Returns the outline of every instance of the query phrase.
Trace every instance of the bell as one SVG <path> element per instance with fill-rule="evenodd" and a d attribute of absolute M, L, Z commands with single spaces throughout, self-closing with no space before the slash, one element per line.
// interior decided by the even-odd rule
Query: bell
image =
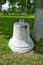
<path fill-rule="evenodd" d="M 9 46 L 13 52 L 24 53 L 29 51 L 33 49 L 34 45 L 34 44 L 31 38 L 30 37 L 29 28 L 29 24 L 24 22 L 24 19 L 20 19 L 18 23 L 17 21 L 14 25 L 14 28 L 13 35 L 9 42 Z"/>

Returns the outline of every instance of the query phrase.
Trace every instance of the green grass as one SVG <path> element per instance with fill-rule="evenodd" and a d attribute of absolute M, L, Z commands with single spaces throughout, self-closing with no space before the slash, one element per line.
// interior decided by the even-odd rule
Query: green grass
<path fill-rule="evenodd" d="M 34 49 L 30 52 L 25 54 L 23 54 L 13 53 L 10 49 L 8 45 L 8 43 L 11 37 L 12 37 L 13 31 L 13 25 L 16 21 L 20 20 L 16 17 L 16 18 L 11 16 L 10 18 L 9 16 L 7 17 L 8 16 L 4 17 L 6 16 L 2 17 L 0 15 L 0 65 L 43 65 L 43 39 L 40 40 L 40 42 L 36 42 L 34 43 L 35 45 Z M 34 18 L 31 17 L 30 19 L 30 17 L 26 18 L 24 16 L 26 23 L 27 21 L 30 25 L 30 33 L 32 31 L 34 22 Z"/>

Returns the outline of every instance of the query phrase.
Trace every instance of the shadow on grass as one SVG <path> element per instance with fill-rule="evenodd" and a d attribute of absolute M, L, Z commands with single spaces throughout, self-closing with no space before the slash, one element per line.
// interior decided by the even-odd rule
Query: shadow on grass
<path fill-rule="evenodd" d="M 37 53 L 43 54 L 43 40 L 42 38 L 39 42 L 35 42 L 35 43 L 34 46 L 35 44 L 34 51 Z"/>
<path fill-rule="evenodd" d="M 32 37 L 32 33 L 31 31 L 30 36 L 32 39 L 34 43 L 34 49 L 33 50 L 37 53 L 43 54 L 43 37 L 42 40 L 41 38 L 39 42 L 35 41 Z"/>

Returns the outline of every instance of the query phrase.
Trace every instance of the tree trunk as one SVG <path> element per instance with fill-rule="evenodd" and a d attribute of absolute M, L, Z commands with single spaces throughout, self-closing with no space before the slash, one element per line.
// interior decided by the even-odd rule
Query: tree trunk
<path fill-rule="evenodd" d="M 43 8 L 43 0 L 37 0 L 35 1 L 36 3 L 36 8 Z"/>
<path fill-rule="evenodd" d="M 2 8 L 2 1 L 0 0 L 0 12 Z"/>
<path fill-rule="evenodd" d="M 21 0 L 22 8 L 22 13 L 25 14 L 26 13 L 25 8 L 26 10 L 26 1 L 25 0 Z"/>
<path fill-rule="evenodd" d="M 0 12 L 2 8 L 2 5 L 0 5 Z"/>
<path fill-rule="evenodd" d="M 36 2 L 36 10 L 35 19 L 33 31 L 32 36 L 34 40 L 38 41 L 41 40 L 39 39 L 43 37 L 43 0 L 36 0 L 35 4 Z"/>

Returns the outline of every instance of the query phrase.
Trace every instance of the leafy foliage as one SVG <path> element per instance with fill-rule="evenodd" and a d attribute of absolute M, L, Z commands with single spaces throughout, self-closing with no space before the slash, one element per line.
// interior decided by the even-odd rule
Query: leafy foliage
<path fill-rule="evenodd" d="M 5 0 L 0 0 L 0 3 L 1 5 L 5 3 L 7 1 Z"/>

